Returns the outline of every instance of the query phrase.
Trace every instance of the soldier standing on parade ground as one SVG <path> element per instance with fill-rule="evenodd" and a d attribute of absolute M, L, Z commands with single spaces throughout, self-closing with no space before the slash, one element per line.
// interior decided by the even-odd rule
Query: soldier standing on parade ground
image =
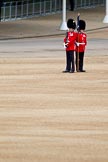
<path fill-rule="evenodd" d="M 86 22 L 83 20 L 79 20 L 79 27 L 77 35 L 76 44 L 77 44 L 76 51 L 76 68 L 77 72 L 86 72 L 83 68 L 84 63 L 84 59 L 85 47 L 87 44 L 87 36 L 85 32 L 84 34 L 84 31 L 86 27 Z"/>
<path fill-rule="evenodd" d="M 63 71 L 64 73 L 71 72 L 69 73 L 74 73 L 75 69 L 74 56 L 75 49 L 76 47 L 75 42 L 76 44 L 76 39 L 77 33 L 75 32 L 74 31 L 76 27 L 76 24 L 74 20 L 72 19 L 68 19 L 67 24 L 68 29 L 69 29 L 67 33 L 66 32 L 66 37 L 64 39 L 64 45 L 66 52 L 66 67 L 65 71 Z"/>
<path fill-rule="evenodd" d="M 74 0 L 70 0 L 70 10 L 73 11 L 74 11 Z"/>
<path fill-rule="evenodd" d="M 0 22 L 1 20 L 1 15 L 3 2 L 2 0 L 0 2 Z"/>

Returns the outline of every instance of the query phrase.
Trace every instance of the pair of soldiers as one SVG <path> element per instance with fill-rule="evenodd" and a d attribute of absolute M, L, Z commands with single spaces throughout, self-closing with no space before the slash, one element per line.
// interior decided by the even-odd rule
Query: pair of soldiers
<path fill-rule="evenodd" d="M 68 29 L 69 29 L 67 33 L 66 32 L 66 37 L 64 39 L 64 44 L 66 51 L 66 69 L 62 72 L 67 73 L 67 72 L 74 73 L 75 71 L 75 61 L 76 63 L 76 71 L 79 72 L 85 72 L 85 70 L 83 68 L 84 61 L 84 57 L 85 47 L 87 43 L 87 36 L 84 32 L 85 28 L 86 28 L 86 24 L 84 20 L 79 20 L 78 25 L 78 32 L 73 31 L 76 29 L 76 24 L 74 20 L 72 19 L 68 19 L 67 24 Z M 74 59 L 74 52 L 76 56 L 76 62 Z"/>

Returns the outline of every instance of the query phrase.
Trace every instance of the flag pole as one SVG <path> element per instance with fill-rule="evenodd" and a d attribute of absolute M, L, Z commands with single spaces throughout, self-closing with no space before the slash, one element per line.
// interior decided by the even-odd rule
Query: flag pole
<path fill-rule="evenodd" d="M 108 0 L 106 0 L 106 16 L 104 18 L 103 23 L 108 23 Z"/>
<path fill-rule="evenodd" d="M 60 28 L 60 30 L 67 30 L 69 28 L 67 28 L 66 15 L 66 0 L 63 0 L 62 13 L 62 22 Z"/>
<path fill-rule="evenodd" d="M 79 25 L 80 13 L 78 13 L 77 20 L 77 25 L 78 37 L 78 44 L 79 42 Z M 77 59 L 77 67 L 76 68 L 78 69 L 76 69 L 78 73 L 79 69 L 79 46 L 78 46 Z"/>

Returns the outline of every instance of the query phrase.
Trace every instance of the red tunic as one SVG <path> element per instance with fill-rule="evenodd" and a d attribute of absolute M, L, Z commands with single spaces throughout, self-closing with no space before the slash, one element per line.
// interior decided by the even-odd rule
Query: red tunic
<path fill-rule="evenodd" d="M 66 49 L 66 51 L 72 51 L 76 49 L 76 44 L 75 46 L 77 35 L 77 33 L 73 31 L 72 32 L 68 31 L 67 34 L 67 35 L 64 39 L 64 43 L 67 43 L 68 42 Z"/>
<path fill-rule="evenodd" d="M 79 32 L 78 34 L 77 32 L 77 37 L 76 42 L 81 43 L 85 43 L 83 44 L 78 44 L 80 45 L 76 47 L 76 52 L 84 52 L 85 51 L 85 47 L 87 43 L 87 35 L 85 33 Z"/>

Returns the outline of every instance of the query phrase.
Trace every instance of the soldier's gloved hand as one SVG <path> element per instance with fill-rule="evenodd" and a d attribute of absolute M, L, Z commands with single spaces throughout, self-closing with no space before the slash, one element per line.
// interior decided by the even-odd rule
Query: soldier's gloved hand
<path fill-rule="evenodd" d="M 69 43 L 65 43 L 63 44 L 65 49 L 66 47 L 67 49 L 68 44 Z"/>
<path fill-rule="evenodd" d="M 80 43 L 76 42 L 76 44 L 79 48 Z"/>

